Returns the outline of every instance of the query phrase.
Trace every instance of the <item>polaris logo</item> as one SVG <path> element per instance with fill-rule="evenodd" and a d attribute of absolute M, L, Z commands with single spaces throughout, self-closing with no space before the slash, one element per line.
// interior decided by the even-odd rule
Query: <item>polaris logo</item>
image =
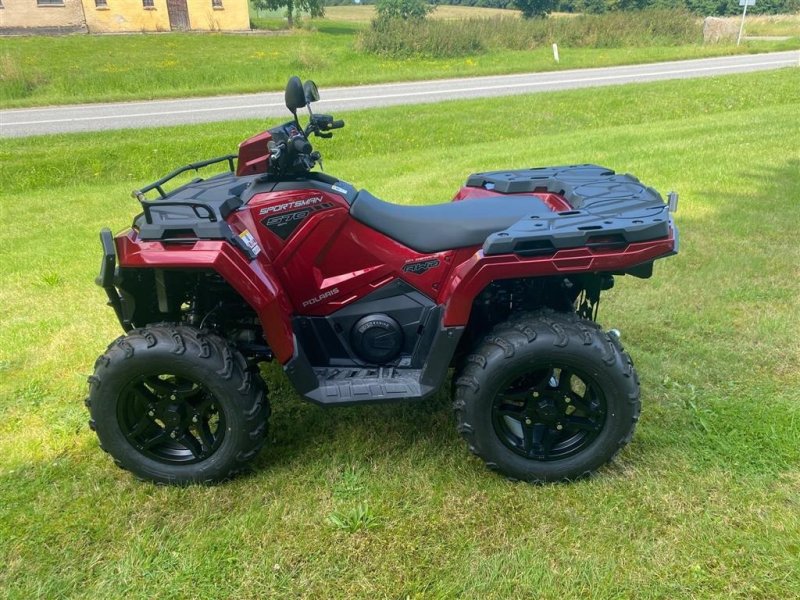
<path fill-rule="evenodd" d="M 316 297 L 307 300 L 302 303 L 303 307 L 311 306 L 320 302 L 339 293 L 338 288 L 333 288 Z"/>
<path fill-rule="evenodd" d="M 307 199 L 299 200 L 262 208 L 259 213 L 260 215 L 264 215 L 272 213 L 277 213 L 293 209 L 301 209 L 306 207 L 315 205 L 323 201 L 321 196 L 316 196 Z"/>
<path fill-rule="evenodd" d="M 438 259 L 429 259 L 423 261 L 406 264 L 402 270 L 405 272 L 421 275 L 431 269 L 439 266 L 440 262 Z"/>

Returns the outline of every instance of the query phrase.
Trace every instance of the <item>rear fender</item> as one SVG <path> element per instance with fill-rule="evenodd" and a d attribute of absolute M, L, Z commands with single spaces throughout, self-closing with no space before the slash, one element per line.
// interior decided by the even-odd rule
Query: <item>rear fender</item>
<path fill-rule="evenodd" d="M 250 261 L 236 248 L 222 240 L 199 241 L 184 245 L 139 240 L 134 230 L 128 230 L 114 239 L 120 268 L 195 269 L 212 270 L 219 274 L 252 308 L 260 321 L 266 340 L 276 358 L 283 364 L 291 359 L 294 352 L 294 345 L 290 319 L 291 307 L 282 289 L 278 285 L 271 264 L 260 258 Z"/>
<path fill-rule="evenodd" d="M 624 273 L 663 257 L 673 255 L 677 250 L 676 230 L 672 227 L 667 237 L 649 241 L 631 243 L 621 249 L 602 249 L 586 247 L 559 250 L 549 256 L 525 257 L 515 254 L 505 254 L 485 256 L 482 250 L 476 251 L 471 257 L 454 268 L 442 292 L 445 308 L 443 323 L 444 327 L 465 326 L 468 321 L 474 300 L 489 283 L 499 280 L 585 273 L 619 272 Z"/>

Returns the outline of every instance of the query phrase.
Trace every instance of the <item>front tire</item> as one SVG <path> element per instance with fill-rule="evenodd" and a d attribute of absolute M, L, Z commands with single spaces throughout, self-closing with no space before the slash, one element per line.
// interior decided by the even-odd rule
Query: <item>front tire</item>
<path fill-rule="evenodd" d="M 211 333 L 184 326 L 157 325 L 134 330 L 116 340 L 96 362 L 94 375 L 89 378 L 90 392 L 87 402 L 91 415 L 90 426 L 97 433 L 101 447 L 113 457 L 117 465 L 130 471 L 140 478 L 166 484 L 214 483 L 234 476 L 259 452 L 265 440 L 269 410 L 265 387 L 259 375 L 249 368 L 243 356 L 224 339 Z"/>
<path fill-rule="evenodd" d="M 570 481 L 586 476 L 611 460 L 618 451 L 631 440 L 640 410 L 639 383 L 632 361 L 615 336 L 607 334 L 594 322 L 581 319 L 574 314 L 541 311 L 522 315 L 497 326 L 469 358 L 456 380 L 455 409 L 458 429 L 467 442 L 471 451 L 481 457 L 489 467 L 512 478 L 533 482 Z"/>

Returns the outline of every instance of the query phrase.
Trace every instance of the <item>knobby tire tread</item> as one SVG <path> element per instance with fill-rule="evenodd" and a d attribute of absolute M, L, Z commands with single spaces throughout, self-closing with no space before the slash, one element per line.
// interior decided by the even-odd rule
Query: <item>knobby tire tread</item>
<path fill-rule="evenodd" d="M 237 388 L 236 401 L 244 418 L 246 443 L 239 448 L 234 463 L 222 473 L 206 480 L 175 483 L 199 483 L 212 484 L 232 478 L 247 470 L 247 465 L 262 449 L 267 439 L 269 415 L 271 411 L 265 384 L 259 375 L 253 371 L 242 354 L 229 342 L 216 334 L 186 326 L 160 323 L 134 329 L 110 343 L 105 351 L 95 362 L 93 375 L 88 377 L 89 395 L 84 402 L 90 413 L 89 428 L 96 432 L 98 427 L 92 408 L 102 393 L 104 378 L 117 364 L 132 359 L 137 353 L 154 349 L 161 345 L 171 345 L 171 354 L 182 355 L 188 351 L 196 351 L 195 358 L 215 367 L 214 371 L 223 381 L 230 382 Z M 117 458 L 113 457 L 115 464 L 124 470 L 133 470 Z M 101 440 L 100 447 L 108 453 Z M 140 480 L 145 478 L 134 473 Z"/>
<path fill-rule="evenodd" d="M 595 322 L 580 318 L 577 314 L 558 312 L 548 309 L 522 313 L 496 326 L 466 359 L 462 371 L 456 375 L 453 408 L 455 414 L 457 430 L 466 442 L 470 451 L 482 459 L 487 467 L 494 471 L 503 471 L 481 444 L 476 433 L 476 429 L 469 421 L 467 414 L 468 394 L 478 395 L 481 391 L 483 376 L 495 363 L 513 359 L 520 348 L 534 344 L 541 344 L 544 338 L 549 338 L 553 347 L 565 348 L 571 344 L 595 347 L 601 354 L 602 362 L 610 369 L 619 369 L 623 377 L 629 380 L 630 389 L 626 399 L 632 409 L 629 425 L 616 441 L 615 449 L 605 462 L 610 462 L 632 439 L 641 411 L 639 379 L 630 356 L 624 349 L 618 337 L 612 333 L 607 333 Z M 559 480 L 572 481 L 590 476 L 595 469 L 588 469 Z M 526 481 L 533 483 L 547 483 L 554 480 L 548 478 L 526 477 Z M 519 478 L 506 475 L 511 481 Z"/>

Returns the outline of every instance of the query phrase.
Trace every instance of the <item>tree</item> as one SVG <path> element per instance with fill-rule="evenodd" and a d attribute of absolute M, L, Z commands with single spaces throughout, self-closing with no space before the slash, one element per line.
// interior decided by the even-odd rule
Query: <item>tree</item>
<path fill-rule="evenodd" d="M 544 18 L 552 11 L 557 3 L 557 0 L 514 0 L 514 6 L 522 12 L 522 16 L 527 19 L 534 18 Z"/>
<path fill-rule="evenodd" d="M 251 0 L 252 6 L 258 10 L 277 10 L 283 7 L 286 7 L 287 22 L 290 29 L 294 24 L 294 14 L 299 11 L 304 11 L 309 13 L 313 17 L 319 17 L 324 16 L 324 0 Z"/>
<path fill-rule="evenodd" d="M 436 8 L 425 0 L 377 0 L 376 7 L 378 21 L 384 22 L 390 19 L 415 20 L 422 20 L 431 12 Z"/>

